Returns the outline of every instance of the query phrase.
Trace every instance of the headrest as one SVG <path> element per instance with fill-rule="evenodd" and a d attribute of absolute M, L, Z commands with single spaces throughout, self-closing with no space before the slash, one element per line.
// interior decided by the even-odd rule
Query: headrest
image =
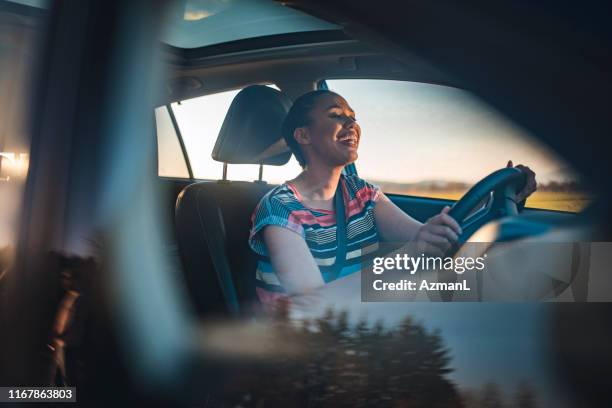
<path fill-rule="evenodd" d="M 212 157 L 215 161 L 237 164 L 250 164 L 283 165 L 289 161 L 291 154 L 281 134 L 281 125 L 292 103 L 288 97 L 278 90 L 262 85 L 255 85 L 244 88 L 237 94 L 231 104 L 221 128 L 212 153 Z"/>

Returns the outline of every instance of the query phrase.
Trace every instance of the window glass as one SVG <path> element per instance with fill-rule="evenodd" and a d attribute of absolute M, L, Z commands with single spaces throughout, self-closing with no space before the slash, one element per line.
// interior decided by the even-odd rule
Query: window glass
<path fill-rule="evenodd" d="M 183 48 L 193 48 L 258 37 L 290 33 L 340 29 L 337 25 L 319 19 L 279 3 L 267 0 L 189 0 L 175 3 L 175 7 L 170 14 L 166 32 L 163 41 L 173 46 Z"/>
<path fill-rule="evenodd" d="M 211 154 L 226 114 L 233 99 L 240 90 L 233 90 L 200 97 L 172 104 L 172 108 L 179 126 L 187 151 L 195 178 L 204 179 L 222 179 L 223 164 L 212 159 Z M 293 157 L 285 166 L 264 166 L 263 179 L 268 182 L 278 184 L 294 177 L 300 172 L 300 166 Z M 228 180 L 254 181 L 258 179 L 259 166 L 252 164 L 228 164 Z"/>
<path fill-rule="evenodd" d="M 171 177 L 188 178 L 189 176 L 183 153 L 181 149 L 179 141 L 173 126 L 170 115 L 166 106 L 156 108 L 155 113 L 158 144 L 158 175 L 164 177 Z"/>
<path fill-rule="evenodd" d="M 476 182 L 493 171 L 505 166 L 510 159 L 515 164 L 524 164 L 536 171 L 539 188 L 526 202 L 529 207 L 579 212 L 590 200 L 579 177 L 559 158 L 525 131 L 518 127 L 465 91 L 445 86 L 390 80 L 347 79 L 327 81 L 329 88 L 343 96 L 355 111 L 358 122 L 363 130 L 356 166 L 360 176 L 380 185 L 384 192 L 436 198 L 458 199 Z"/>

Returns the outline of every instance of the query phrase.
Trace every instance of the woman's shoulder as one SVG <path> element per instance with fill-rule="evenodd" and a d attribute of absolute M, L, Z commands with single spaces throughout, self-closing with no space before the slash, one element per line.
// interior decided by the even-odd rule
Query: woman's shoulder
<path fill-rule="evenodd" d="M 296 200 L 295 194 L 286 182 L 273 188 L 269 191 L 262 197 L 261 201 L 271 202 L 275 202 L 288 203 Z"/>
<path fill-rule="evenodd" d="M 299 202 L 295 196 L 293 191 L 286 182 L 273 188 L 264 195 L 260 200 L 254 212 L 263 209 L 271 210 L 276 209 L 278 210 L 283 209 L 290 209 L 296 206 Z"/>
<path fill-rule="evenodd" d="M 301 235 L 303 234 L 303 227 L 297 223 L 292 215 L 301 209 L 301 204 L 297 199 L 292 189 L 285 183 L 273 188 L 262 197 L 252 213 L 251 220 L 252 224 L 249 241 L 252 248 L 258 253 L 265 256 L 267 252 L 259 233 L 263 228 L 269 225 L 274 225 L 289 229 Z"/>

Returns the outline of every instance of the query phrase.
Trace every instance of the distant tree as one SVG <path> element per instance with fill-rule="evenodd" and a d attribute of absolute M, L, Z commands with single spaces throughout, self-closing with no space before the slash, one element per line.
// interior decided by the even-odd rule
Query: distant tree
<path fill-rule="evenodd" d="M 299 341 L 308 354 L 302 360 L 281 359 L 271 367 L 254 371 L 245 368 L 239 375 L 249 377 L 240 381 L 244 389 L 239 394 L 234 391 L 214 401 L 224 401 L 224 405 L 256 406 L 353 407 L 455 407 L 464 407 L 455 385 L 445 377 L 450 372 L 448 351 L 444 346 L 439 332 L 429 333 L 421 326 L 408 317 L 394 328 L 386 330 L 381 320 L 370 326 L 364 318 L 352 326 L 347 312 L 327 310 L 320 318 L 292 325 L 286 318 L 287 314 L 280 311 L 278 325 L 285 331 L 288 341 Z"/>
<path fill-rule="evenodd" d="M 499 408 L 505 406 L 501 392 L 498 386 L 494 382 L 489 382 L 484 385 L 481 391 L 480 408 Z"/>
<path fill-rule="evenodd" d="M 538 406 L 537 403 L 535 389 L 528 383 L 524 381 L 518 384 L 515 396 L 515 406 L 518 408 L 535 408 Z"/>
<path fill-rule="evenodd" d="M 465 408 L 480 408 L 480 401 L 478 392 L 472 389 L 463 389 L 460 394 Z"/>

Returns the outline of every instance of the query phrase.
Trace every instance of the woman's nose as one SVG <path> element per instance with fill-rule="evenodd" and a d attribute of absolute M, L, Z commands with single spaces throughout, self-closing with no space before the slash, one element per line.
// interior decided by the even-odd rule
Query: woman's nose
<path fill-rule="evenodd" d="M 345 126 L 348 127 L 354 126 L 357 122 L 356 119 L 352 118 L 352 117 L 347 115 L 345 118 Z"/>

